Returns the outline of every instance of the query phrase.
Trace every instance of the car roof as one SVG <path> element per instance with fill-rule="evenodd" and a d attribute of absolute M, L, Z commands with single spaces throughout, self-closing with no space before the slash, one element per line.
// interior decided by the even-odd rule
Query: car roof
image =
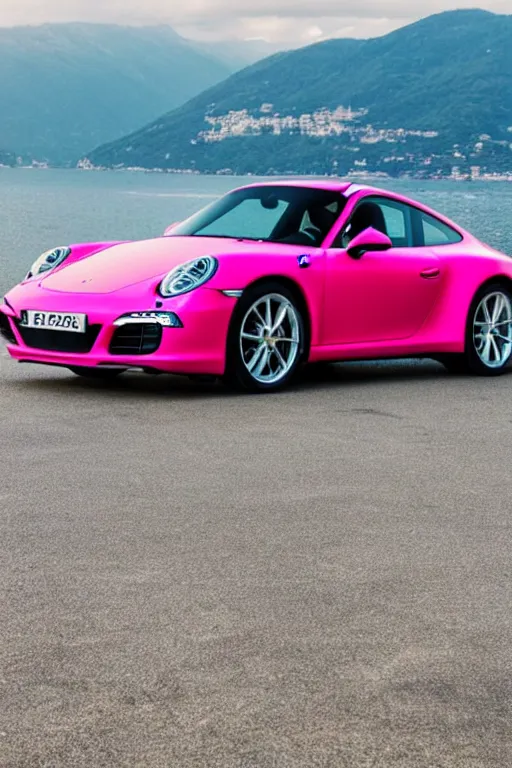
<path fill-rule="evenodd" d="M 300 179 L 292 179 L 280 180 L 262 181 L 240 187 L 239 189 L 255 188 L 262 187 L 270 187 L 274 186 L 279 187 L 287 186 L 290 187 L 320 189 L 336 192 L 342 194 L 352 185 L 351 182 L 346 182 L 339 179 L 331 179 L 327 180 L 302 178 Z"/>

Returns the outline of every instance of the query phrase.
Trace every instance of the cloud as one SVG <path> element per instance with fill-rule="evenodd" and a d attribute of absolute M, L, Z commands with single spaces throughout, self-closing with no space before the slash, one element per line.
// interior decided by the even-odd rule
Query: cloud
<path fill-rule="evenodd" d="M 87 21 L 132 24 L 170 24 L 188 36 L 218 39 L 233 37 L 244 39 L 251 37 L 262 37 L 270 41 L 294 44 L 321 38 L 328 29 L 331 36 L 337 31 L 343 36 L 366 37 L 385 33 L 408 22 L 433 13 L 456 8 L 478 6 L 500 13 L 511 13 L 512 7 L 511 0 L 415 0 L 414 4 L 409 0 L 256 0 L 163 0 L 22 0 L 0 0 L 0 25 L 37 24 L 48 22 Z"/>
<path fill-rule="evenodd" d="M 323 31 L 318 25 L 314 25 L 307 28 L 302 35 L 303 39 L 310 39 L 312 40 L 322 38 L 324 35 Z"/>

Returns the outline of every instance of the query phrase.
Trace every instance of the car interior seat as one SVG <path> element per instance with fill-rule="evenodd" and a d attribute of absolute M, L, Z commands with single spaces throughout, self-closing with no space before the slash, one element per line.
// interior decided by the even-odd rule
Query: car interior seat
<path fill-rule="evenodd" d="M 313 231 L 316 231 L 316 244 L 320 245 L 334 225 L 338 217 L 337 213 L 322 205 L 310 208 L 308 211 L 309 218 L 313 228 Z"/>
<path fill-rule="evenodd" d="M 385 235 L 388 235 L 387 228 L 383 212 L 378 204 L 371 202 L 367 202 L 360 205 L 356 210 L 343 236 L 343 246 L 346 247 L 348 243 L 367 228 L 373 228 Z"/>

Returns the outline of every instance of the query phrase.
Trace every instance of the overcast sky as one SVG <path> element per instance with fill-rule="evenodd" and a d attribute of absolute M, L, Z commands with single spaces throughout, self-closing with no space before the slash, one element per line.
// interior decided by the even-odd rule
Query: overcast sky
<path fill-rule="evenodd" d="M 262 38 L 279 45 L 294 45 L 334 36 L 365 37 L 377 36 L 422 17 L 448 9 L 479 6 L 499 13 L 512 13 L 512 0 L 401 0 L 0 0 L 0 26 L 72 21 L 93 21 L 132 24 L 167 23 L 185 36 L 203 39 Z"/>

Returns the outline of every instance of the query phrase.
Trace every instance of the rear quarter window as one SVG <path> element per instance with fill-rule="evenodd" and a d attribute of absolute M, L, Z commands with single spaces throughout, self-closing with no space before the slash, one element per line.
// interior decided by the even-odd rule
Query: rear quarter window
<path fill-rule="evenodd" d="M 434 217 L 421 212 L 421 226 L 424 244 L 426 247 L 433 246 L 437 246 L 460 243 L 463 239 L 459 232 Z"/>

